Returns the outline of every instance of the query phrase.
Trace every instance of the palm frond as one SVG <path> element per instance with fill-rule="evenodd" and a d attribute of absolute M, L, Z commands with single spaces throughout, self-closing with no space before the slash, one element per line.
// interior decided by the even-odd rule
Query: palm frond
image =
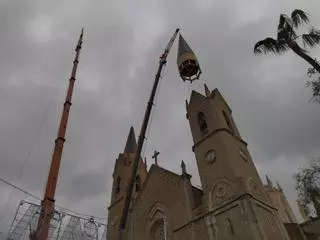
<path fill-rule="evenodd" d="M 283 39 L 288 40 L 296 37 L 296 34 L 294 30 L 292 21 L 289 16 L 288 16 L 285 14 L 281 14 L 279 20 L 278 28 L 278 32 L 277 36 L 278 40 Z"/>
<path fill-rule="evenodd" d="M 288 46 L 285 41 L 279 41 L 272 38 L 266 38 L 266 39 L 259 41 L 255 44 L 254 49 L 254 53 L 256 54 L 260 54 L 265 53 L 263 54 L 269 53 L 280 54 L 288 50 Z"/>
<path fill-rule="evenodd" d="M 289 48 L 289 47 L 286 41 L 282 40 L 278 40 L 277 43 L 278 41 L 278 46 L 277 44 L 278 49 L 278 53 L 280 54 L 286 52 Z"/>
<path fill-rule="evenodd" d="M 317 28 L 312 28 L 309 32 L 308 34 L 303 34 L 302 37 L 303 42 L 304 46 L 313 47 L 319 44 L 320 44 L 320 30 L 316 29 Z"/>
<path fill-rule="evenodd" d="M 288 16 L 284 14 L 281 14 L 279 20 L 278 26 L 278 30 L 283 28 L 285 24 L 288 19 Z"/>
<path fill-rule="evenodd" d="M 309 22 L 309 18 L 307 13 L 302 10 L 298 9 L 295 9 L 291 14 L 291 19 L 294 27 L 296 27 L 296 28 L 300 26 L 300 25 L 304 23 L 308 23 Z"/>
<path fill-rule="evenodd" d="M 285 28 L 287 28 L 287 26 L 292 26 L 292 22 L 290 18 L 290 17 L 285 14 L 281 14 L 279 19 L 278 28 L 278 32 Z"/>

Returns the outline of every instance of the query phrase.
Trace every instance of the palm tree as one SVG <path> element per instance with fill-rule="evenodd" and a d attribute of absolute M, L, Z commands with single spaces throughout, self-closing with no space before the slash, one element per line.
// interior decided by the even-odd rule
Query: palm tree
<path fill-rule="evenodd" d="M 306 61 L 320 74 L 320 64 L 314 59 L 307 54 L 308 52 L 305 48 L 308 47 L 313 47 L 320 44 L 320 31 L 312 26 L 308 33 L 299 35 L 295 32 L 299 27 L 304 24 L 309 23 L 309 18 L 307 13 L 299 9 L 295 9 L 291 14 L 291 17 L 285 14 L 281 14 L 279 19 L 278 30 L 277 38 L 275 39 L 269 37 L 256 43 L 254 47 L 254 54 L 265 54 L 270 53 L 281 54 L 291 49 L 295 53 Z M 297 42 L 298 40 L 302 41 L 304 48 L 302 48 Z"/>

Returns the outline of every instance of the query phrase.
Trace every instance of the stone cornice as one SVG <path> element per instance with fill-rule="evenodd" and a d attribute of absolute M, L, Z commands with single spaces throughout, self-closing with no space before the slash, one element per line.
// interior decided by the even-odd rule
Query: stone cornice
<path fill-rule="evenodd" d="M 244 140 L 237 136 L 232 133 L 229 129 L 225 128 L 221 128 L 217 129 L 213 131 L 212 131 L 204 136 L 201 140 L 197 141 L 192 147 L 192 151 L 194 151 L 195 148 L 204 141 L 213 135 L 220 132 L 224 132 L 223 131 L 228 133 L 239 141 L 246 145 L 247 147 L 247 143 Z"/>
<path fill-rule="evenodd" d="M 273 210 L 277 210 L 277 209 L 270 205 L 256 198 L 250 194 L 249 193 L 245 193 L 220 205 L 213 209 L 199 215 L 195 217 L 190 221 L 178 227 L 173 229 L 173 232 L 176 232 L 189 225 L 199 220 L 200 219 L 205 217 L 213 213 L 219 212 L 219 211 L 223 212 L 231 208 L 235 207 L 235 205 L 237 205 L 236 201 L 243 199 L 247 197 L 252 199 L 254 200 L 265 207 Z M 228 207 L 226 206 L 231 205 Z"/>

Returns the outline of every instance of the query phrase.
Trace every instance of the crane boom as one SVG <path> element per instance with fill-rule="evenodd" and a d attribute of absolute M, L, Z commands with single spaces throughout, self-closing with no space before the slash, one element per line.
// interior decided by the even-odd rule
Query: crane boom
<path fill-rule="evenodd" d="M 76 74 L 82 42 L 83 36 L 83 28 L 75 50 L 76 52 L 75 58 L 73 62 L 73 66 L 70 79 L 69 80 L 69 84 L 62 114 L 57 138 L 55 141 L 55 145 L 52 157 L 49 173 L 47 178 L 47 182 L 44 195 L 42 202 L 41 211 L 36 231 L 31 234 L 30 238 L 37 240 L 47 240 L 49 234 L 50 222 L 52 217 L 54 213 L 54 209 L 55 195 L 58 178 L 62 155 L 64 145 L 67 126 L 70 110 L 72 103 L 71 103 L 74 85 L 76 78 Z"/>
<path fill-rule="evenodd" d="M 162 56 L 160 58 L 164 60 L 165 62 L 166 60 L 166 59 L 169 53 L 174 42 L 179 31 L 179 28 L 177 28 L 170 40 L 167 45 Z"/>
<path fill-rule="evenodd" d="M 146 110 L 141 128 L 140 133 L 138 140 L 138 144 L 137 149 L 133 163 L 132 174 L 129 183 L 128 189 L 125 200 L 119 227 L 119 240 L 122 240 L 123 232 L 125 228 L 129 210 L 134 185 L 135 177 L 137 173 L 138 164 L 142 149 L 149 120 L 156 92 L 161 75 L 162 70 L 164 65 L 166 64 L 166 60 L 172 46 L 174 42 L 179 31 L 179 28 L 177 28 L 174 33 L 166 47 L 163 54 L 160 57 L 159 66 L 156 74 L 155 79 Z"/>

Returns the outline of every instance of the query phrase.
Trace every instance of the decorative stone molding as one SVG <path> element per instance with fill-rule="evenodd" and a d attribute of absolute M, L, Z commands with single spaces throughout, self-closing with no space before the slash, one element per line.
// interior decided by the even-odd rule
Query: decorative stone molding
<path fill-rule="evenodd" d="M 226 194 L 226 190 L 227 192 L 226 187 L 226 186 L 221 185 L 217 187 L 217 192 L 216 190 L 215 196 L 218 198 L 223 198 Z"/>
<path fill-rule="evenodd" d="M 156 202 L 150 209 L 145 220 L 146 221 L 145 228 L 145 236 L 147 236 L 147 239 L 151 239 L 151 231 L 155 224 L 160 221 L 164 221 L 165 226 L 166 240 L 168 240 L 172 239 L 172 223 L 170 214 L 170 210 L 162 203 L 160 202 Z"/>
<path fill-rule="evenodd" d="M 256 182 L 255 182 L 253 178 L 249 178 L 247 181 L 247 187 L 250 193 L 254 196 L 261 196 L 262 192 L 260 188 Z"/>
<path fill-rule="evenodd" d="M 208 202 L 208 206 L 209 210 L 212 210 L 214 205 L 216 205 L 228 199 L 233 197 L 235 195 L 235 191 L 230 182 L 226 179 L 219 179 L 212 185 L 211 190 L 209 196 Z"/>
<path fill-rule="evenodd" d="M 205 217 L 205 221 L 207 229 L 207 233 L 208 233 L 209 240 L 214 240 L 216 239 L 217 227 L 213 222 L 212 219 L 213 221 L 214 216 L 210 214 Z"/>
<path fill-rule="evenodd" d="M 180 188 L 181 186 L 181 179 L 180 179 L 176 176 L 175 176 L 172 174 L 162 170 L 159 173 L 159 178 L 164 181 L 168 183 L 173 186 Z"/>

